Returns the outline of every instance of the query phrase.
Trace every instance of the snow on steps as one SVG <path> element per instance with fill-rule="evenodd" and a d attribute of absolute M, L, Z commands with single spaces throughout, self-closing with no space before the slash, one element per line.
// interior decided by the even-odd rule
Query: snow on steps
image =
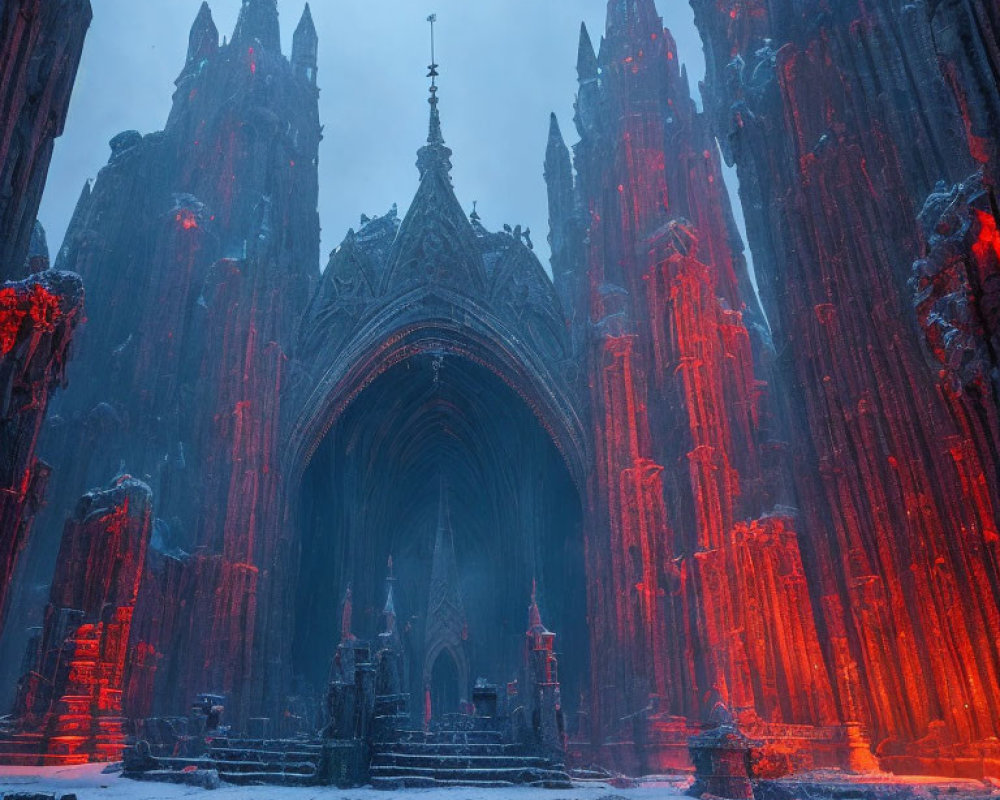
<path fill-rule="evenodd" d="M 371 768 L 372 786 L 377 789 L 394 790 L 417 788 L 452 787 L 499 788 L 517 786 L 566 789 L 572 786 L 564 766 L 542 757 L 526 755 L 520 747 L 504 743 L 499 731 L 445 731 L 436 732 L 402 731 L 395 741 L 383 743 L 376 748 Z"/>

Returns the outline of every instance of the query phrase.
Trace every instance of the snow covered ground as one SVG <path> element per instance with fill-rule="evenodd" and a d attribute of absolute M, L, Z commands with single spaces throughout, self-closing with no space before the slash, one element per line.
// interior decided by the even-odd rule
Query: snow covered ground
<path fill-rule="evenodd" d="M 73 793 L 80 800 L 168 800 L 204 796 L 206 800 L 351 800 L 386 800 L 398 794 L 367 789 L 340 790 L 333 788 L 236 787 L 228 786 L 209 792 L 203 789 L 165 784 L 137 782 L 125 779 L 116 774 L 102 774 L 103 765 L 89 765 L 81 767 L 29 768 L 0 767 L 0 795 L 5 792 L 43 792 L 57 795 Z M 494 789 L 449 789 L 407 790 L 406 795 L 413 800 L 613 800 L 659 800 L 684 797 L 673 786 L 652 783 L 636 789 L 618 789 L 605 785 L 587 785 L 571 790 L 547 790 L 528 788 Z"/>

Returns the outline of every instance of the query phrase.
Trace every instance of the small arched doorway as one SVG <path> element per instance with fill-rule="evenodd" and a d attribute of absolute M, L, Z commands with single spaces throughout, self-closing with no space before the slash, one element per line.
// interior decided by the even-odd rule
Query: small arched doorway
<path fill-rule="evenodd" d="M 428 698 L 428 710 L 431 716 L 438 717 L 448 714 L 458 713 L 461 709 L 461 703 L 466 702 L 469 695 L 467 679 L 463 679 L 454 654 L 448 649 L 443 649 L 437 654 L 425 675 Z"/>

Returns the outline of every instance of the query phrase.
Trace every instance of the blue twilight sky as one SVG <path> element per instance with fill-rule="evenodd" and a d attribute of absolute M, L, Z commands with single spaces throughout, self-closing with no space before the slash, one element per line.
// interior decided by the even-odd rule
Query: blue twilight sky
<path fill-rule="evenodd" d="M 320 38 L 320 111 L 325 130 L 320 167 L 320 212 L 323 229 L 323 261 L 361 214 L 382 214 L 396 201 L 404 213 L 416 188 L 415 152 L 426 137 L 428 38 L 427 14 L 437 12 L 442 116 L 446 141 L 455 150 L 453 175 L 459 199 L 467 208 L 476 199 L 487 228 L 498 229 L 505 223 L 531 227 L 539 255 L 547 265 L 547 203 L 542 172 L 550 111 L 556 111 L 569 144 L 577 140 L 572 122 L 579 23 L 585 20 L 596 43 L 604 28 L 607 0 L 312 0 L 311 7 Z M 64 137 L 58 141 L 40 214 L 53 254 L 60 245 L 81 186 L 107 162 L 109 138 L 126 128 L 148 133 L 163 128 L 169 110 L 174 81 L 184 63 L 189 29 L 202 0 L 92 0 L 94 15 Z M 688 0 L 656 0 L 666 25 L 672 29 L 695 86 L 705 73 L 702 53 Z M 230 36 L 242 0 L 209 0 L 221 34 Z M 305 0 L 279 0 L 285 54 Z"/>

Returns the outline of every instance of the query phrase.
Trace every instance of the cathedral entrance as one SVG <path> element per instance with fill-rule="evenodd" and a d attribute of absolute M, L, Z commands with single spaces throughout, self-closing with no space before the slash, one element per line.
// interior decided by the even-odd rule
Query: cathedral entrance
<path fill-rule="evenodd" d="M 501 686 L 517 677 L 521 664 L 528 601 L 536 578 L 548 625 L 559 634 L 564 705 L 568 715 L 574 714 L 588 674 L 589 648 L 586 620 L 586 592 L 579 492 L 554 441 L 521 396 L 489 369 L 455 353 L 428 351 L 414 353 L 377 376 L 343 411 L 317 447 L 302 479 L 298 520 L 302 542 L 295 605 L 292 658 L 295 675 L 310 691 L 321 694 L 340 635 L 340 607 L 349 586 L 353 594 L 353 632 L 365 639 L 380 631 L 390 571 L 395 616 L 406 655 L 406 676 L 414 722 L 458 711 L 470 701 L 473 686 L 479 678 Z"/>

